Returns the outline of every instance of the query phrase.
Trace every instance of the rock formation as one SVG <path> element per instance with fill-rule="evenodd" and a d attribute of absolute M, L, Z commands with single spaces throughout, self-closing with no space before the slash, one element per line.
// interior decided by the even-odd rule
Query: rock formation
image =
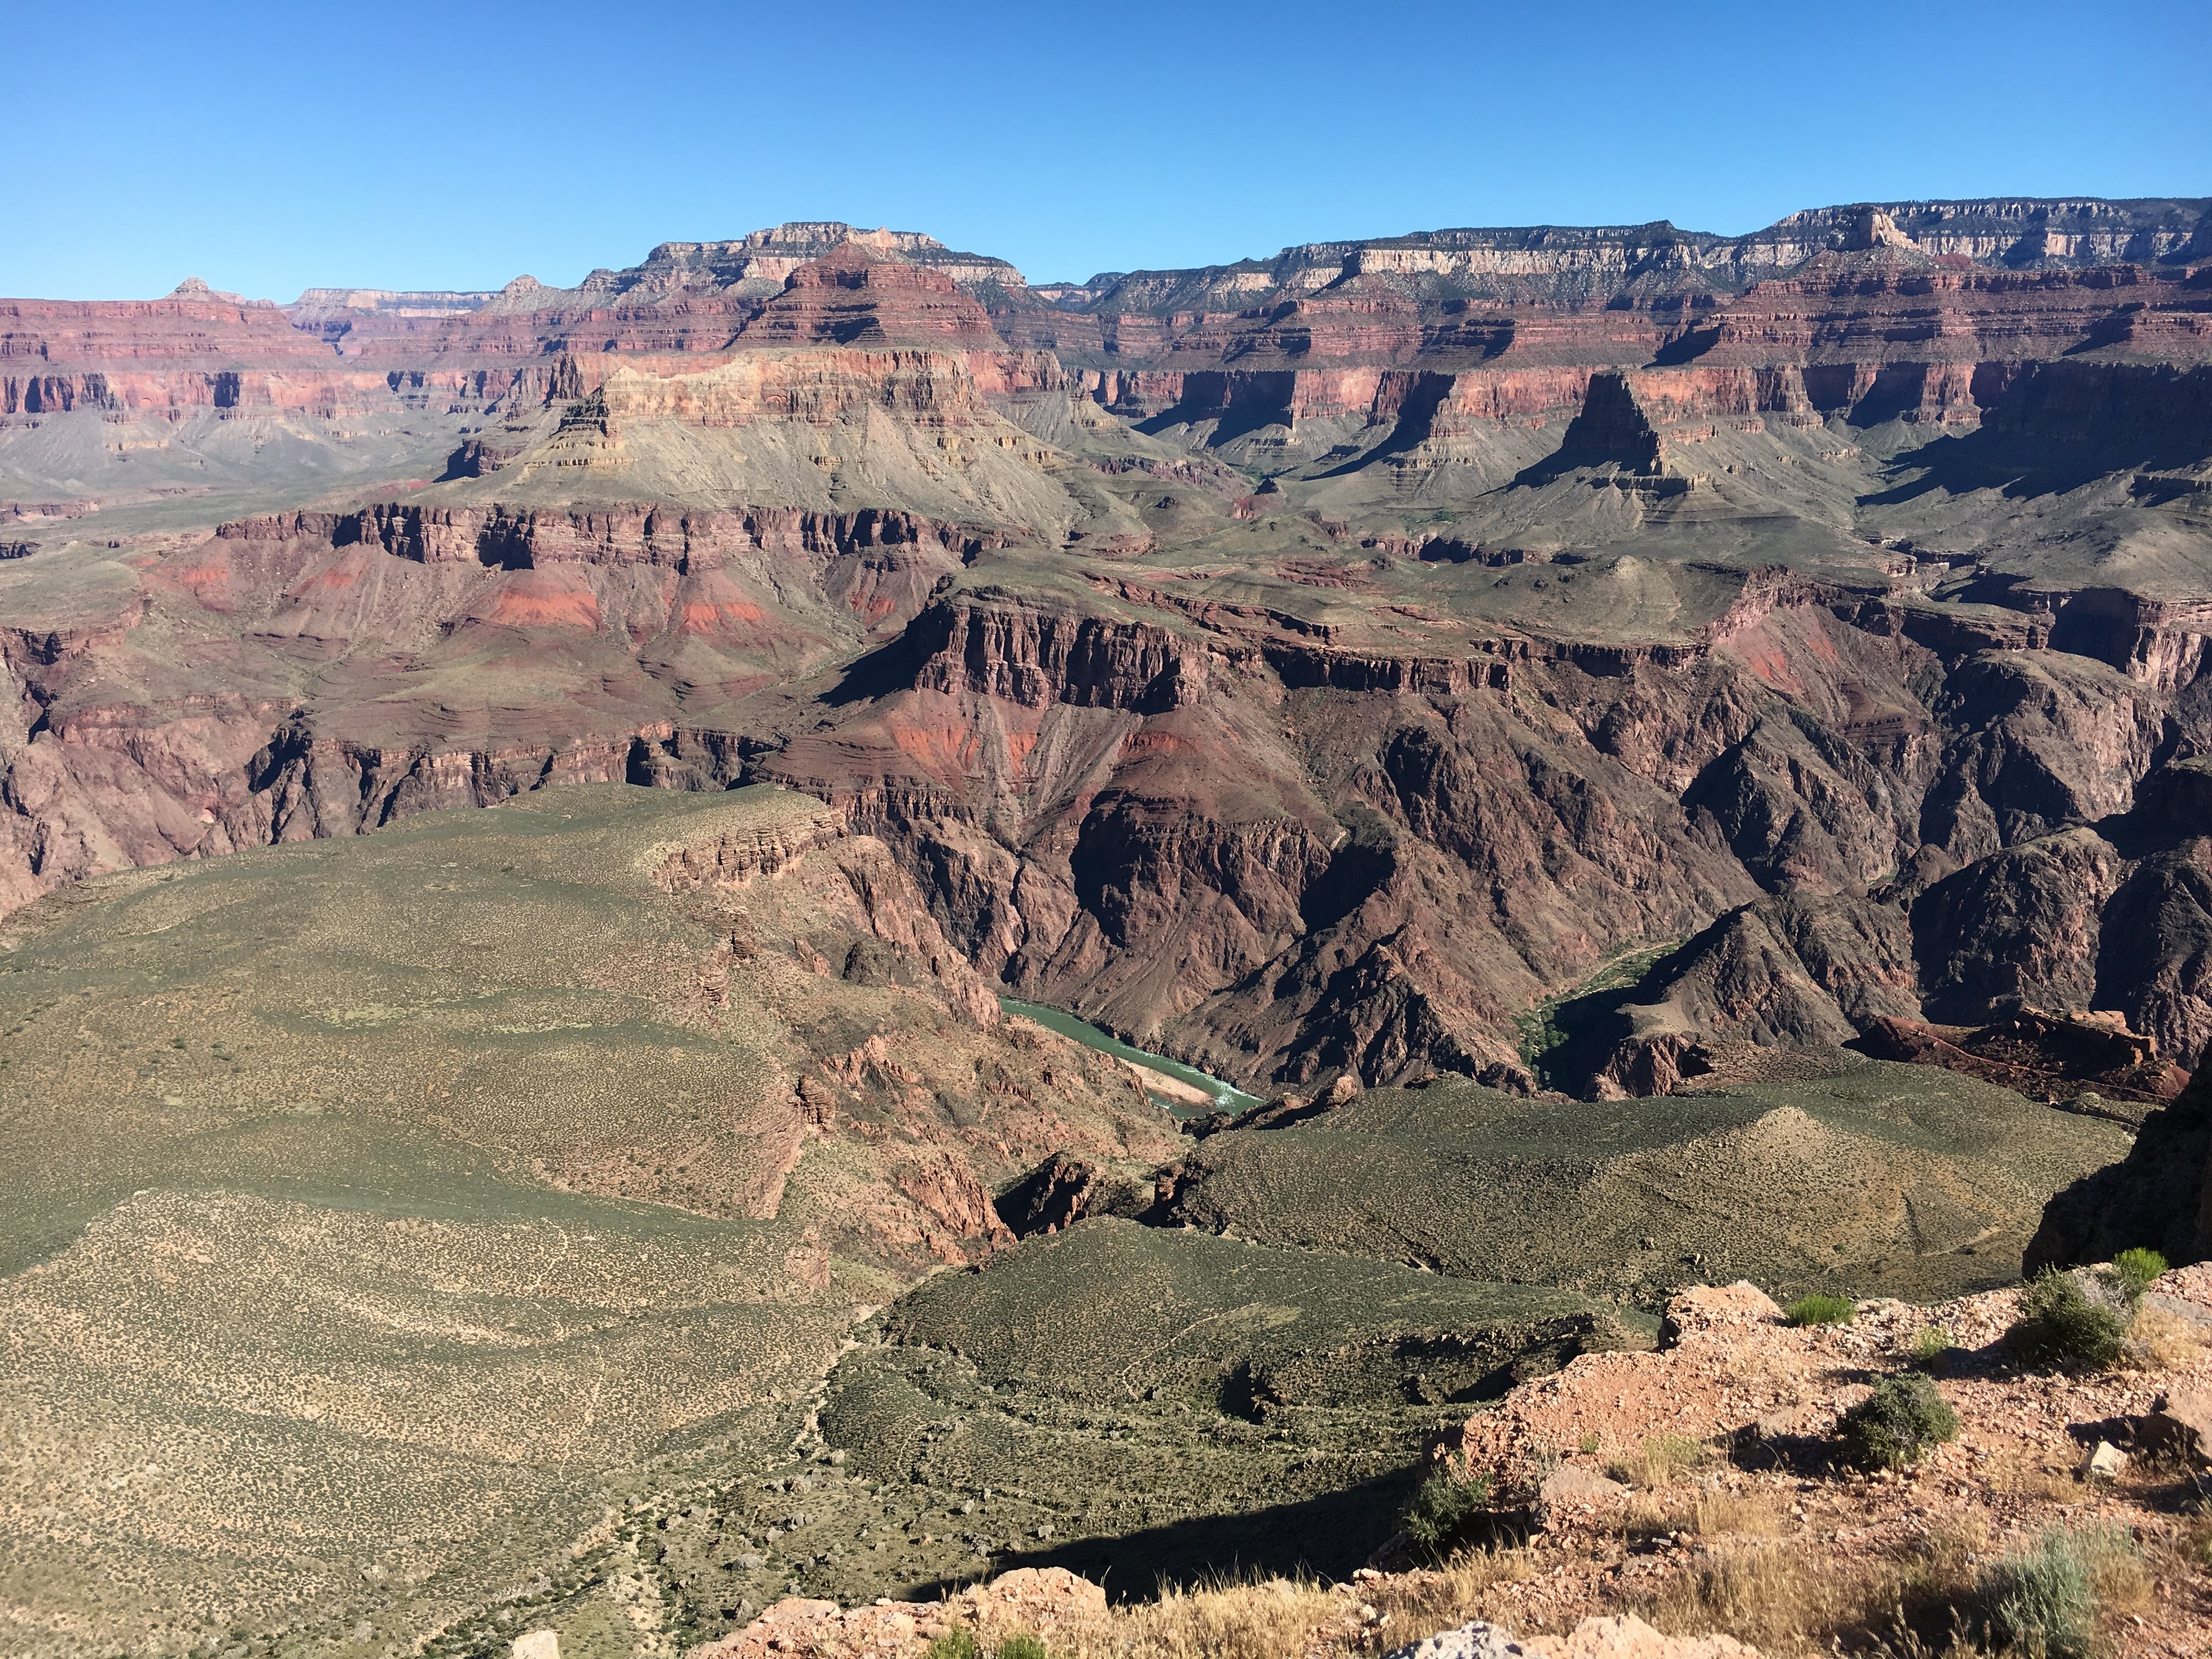
<path fill-rule="evenodd" d="M 2212 631 L 2201 555 L 2212 331 L 2202 203 L 1861 204 L 1728 242 L 1672 229 L 1462 233 L 1288 250 L 1276 262 L 1045 288 L 920 236 L 823 224 L 659 249 L 641 266 L 559 291 L 520 279 L 495 298 L 319 290 L 288 311 L 188 289 L 152 302 L 9 301 L 0 482 L 22 513 L 103 529 L 15 562 L 7 659 L 23 714 L 9 762 L 6 890 L 18 901 L 73 875 L 370 824 L 568 777 L 699 787 L 768 777 L 830 799 L 887 840 L 984 973 L 1256 1085 L 1456 1071 L 1511 1087 L 1650 1091 L 1697 1073 L 1729 1044 L 1834 1046 L 1884 1021 L 2114 1012 L 2183 1069 L 2212 1033 L 2197 955 L 2206 900 L 2187 784 L 2203 738 L 2192 692 Z M 101 431 L 136 483 L 98 499 L 33 460 L 59 431 Z M 351 493 L 313 504 L 264 460 L 272 433 Z M 445 690 L 530 659 L 526 696 L 482 701 Z M 1601 1008 L 1590 981 L 1638 955 L 1656 964 Z"/>

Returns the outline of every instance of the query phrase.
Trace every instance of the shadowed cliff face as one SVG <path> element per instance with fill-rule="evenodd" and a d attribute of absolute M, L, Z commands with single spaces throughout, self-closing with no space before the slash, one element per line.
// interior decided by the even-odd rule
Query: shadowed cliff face
<path fill-rule="evenodd" d="M 1733 241 L 1674 230 L 1468 232 L 1289 250 L 1276 262 L 1032 290 L 1007 266 L 907 234 L 802 225 L 729 243 L 675 244 L 568 291 L 518 283 L 495 297 L 319 294 L 290 312 L 191 291 L 149 303 L 16 302 L 0 372 L 1 643 L 14 712 L 0 793 L 0 894 L 17 903 L 79 875 L 380 825 L 575 780 L 704 789 L 769 779 L 834 803 L 884 841 L 940 927 L 982 975 L 1260 1089 L 1352 1073 L 1371 1085 L 1449 1070 L 1509 1089 L 1648 1093 L 1737 1055 L 1849 1040 L 1882 1018 L 1975 1026 L 2023 1011 L 2116 1013 L 2185 1067 L 2212 1035 L 2211 908 L 2196 787 L 2212 623 L 2212 304 L 2201 204 L 1978 203 L 1826 210 Z"/>
<path fill-rule="evenodd" d="M 2013 1007 L 2120 1009 L 2190 1062 L 2172 992 L 2197 932 L 2175 921 L 2142 953 L 2100 951 L 2098 918 L 2124 885 L 2133 905 L 2189 906 L 2167 830 L 2129 811 L 2136 784 L 2169 733 L 2165 701 L 2117 672 L 2061 653 L 1942 650 L 1913 642 L 1887 604 L 1746 583 L 1698 642 L 1470 661 L 1267 649 L 1272 627 L 1216 619 L 1202 639 L 1162 623 L 1080 622 L 1014 600 L 1002 586 L 944 599 L 911 629 L 901 678 L 824 732 L 801 735 L 754 763 L 763 774 L 848 805 L 927 870 L 945 922 L 1008 982 L 1260 1085 L 1349 1069 L 1373 1083 L 1441 1068 L 1531 1087 L 1522 1012 L 1637 947 L 1688 941 L 1653 971 L 1619 1051 L 1553 1081 L 1578 1089 L 1655 1086 L 1648 1050 L 1673 1040 L 1833 1045 L 1887 1016 L 1977 1023 Z"/>

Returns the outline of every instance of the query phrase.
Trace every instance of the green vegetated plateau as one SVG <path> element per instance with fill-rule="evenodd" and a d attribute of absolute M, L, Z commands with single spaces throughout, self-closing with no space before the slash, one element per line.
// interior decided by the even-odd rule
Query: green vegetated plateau
<path fill-rule="evenodd" d="M 1833 1288 L 1937 1298 L 2012 1282 L 2050 1192 L 2123 1156 L 2129 1137 L 2115 1125 L 2051 1111 L 1996 1086 L 1936 1068 L 1859 1061 L 1832 1075 L 1609 1103 L 1516 1097 L 1461 1081 L 1370 1092 L 1328 1114 L 1273 1131 L 1210 1136 L 1183 1164 L 1170 1213 L 1203 1228 L 1230 1228 L 1267 1243 L 1347 1250 L 1418 1262 L 1457 1276 L 1560 1284 L 1649 1304 L 1680 1284 L 1748 1278 L 1778 1292 Z"/>
<path fill-rule="evenodd" d="M 1021 1244 L 976 1271 L 934 1277 L 882 1316 L 872 1342 L 847 1355 L 832 1377 L 820 1428 L 847 1478 L 819 1486 L 801 1511 L 799 1554 L 809 1591 L 853 1598 L 889 1581 L 908 1594 L 1012 1565 L 1066 1565 L 1129 1594 L 1232 1566 L 1348 1573 L 1390 1529 L 1424 1435 L 1457 1414 L 1440 1406 L 1475 1397 L 1586 1348 L 1650 1345 L 1656 1322 L 1544 1287 L 1478 1285 L 1358 1258 L 1270 1249 L 1199 1233 L 1102 1218 Z"/>
<path fill-rule="evenodd" d="M 27 1652 L 223 1646 L 234 1630 L 295 1648 L 337 1633 L 409 1644 L 532 1586 L 640 1584 L 605 1568 L 671 1456 L 726 1468 L 785 1460 L 850 1325 L 950 1252 L 957 1200 L 925 1184 L 957 1156 L 1002 1180 L 1073 1134 L 1101 1155 L 1132 1142 L 1148 1164 L 1166 1134 L 1133 1084 L 1068 1045 L 978 1028 L 921 988 L 914 951 L 849 934 L 854 879 L 883 879 L 865 837 L 804 849 L 834 814 L 773 789 L 702 798 L 616 787 L 563 792 L 497 812 L 436 815 L 373 839 L 283 847 L 181 871 L 131 872 L 63 893 L 10 919 L 0 967 L 0 1286 L 9 1376 L 0 1402 L 0 1596 L 13 1611 L 4 1645 Z M 801 1068 L 890 1031 L 901 1040 L 898 1094 L 855 1071 L 841 1138 L 819 1134 L 792 1087 Z M 655 873 L 680 848 L 750 855 L 764 845 L 793 857 L 744 905 L 673 895 Z M 836 976 L 802 966 L 800 952 L 856 964 Z M 894 1149 L 877 1120 L 916 1114 Z"/>

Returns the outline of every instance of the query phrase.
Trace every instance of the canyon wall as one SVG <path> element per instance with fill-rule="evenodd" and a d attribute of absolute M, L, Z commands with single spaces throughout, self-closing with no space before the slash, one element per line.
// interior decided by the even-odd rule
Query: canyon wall
<path fill-rule="evenodd" d="M 1640 228 L 1452 233 L 1285 250 L 1275 261 L 1030 288 L 1011 267 L 909 234 L 819 224 L 659 249 L 632 270 L 462 296 L 323 289 L 284 309 L 185 289 L 161 301 L 0 306 L 0 479 L 27 533 L 0 567 L 0 650 L 16 716 L 0 782 L 12 902 L 87 872 L 376 825 L 577 779 L 701 790 L 763 779 L 831 800 L 890 848 L 944 932 L 993 983 L 1079 1012 L 1256 1087 L 1461 1071 L 1513 1089 L 1655 1090 L 1755 1048 L 1834 1045 L 1887 1020 L 1977 1023 L 2025 1008 L 2115 1016 L 2184 1066 L 2212 1038 L 2194 796 L 2212 610 L 2212 260 L 2202 203 L 1984 202 L 1825 209 L 1745 239 Z"/>

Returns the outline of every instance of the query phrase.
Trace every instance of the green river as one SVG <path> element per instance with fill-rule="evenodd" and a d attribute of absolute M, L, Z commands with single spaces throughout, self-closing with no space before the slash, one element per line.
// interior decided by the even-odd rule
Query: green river
<path fill-rule="evenodd" d="M 1244 1093 L 1228 1083 L 1171 1059 L 1139 1050 L 1064 1011 L 1002 996 L 1000 1002 L 1004 1012 L 1027 1018 L 1092 1048 L 1194 1086 L 1214 1097 L 1214 1109 L 1235 1112 L 1261 1103 L 1258 1097 Z M 1203 1116 L 1204 1109 L 1157 1091 L 1150 1091 L 1154 1101 L 1178 1117 Z"/>

